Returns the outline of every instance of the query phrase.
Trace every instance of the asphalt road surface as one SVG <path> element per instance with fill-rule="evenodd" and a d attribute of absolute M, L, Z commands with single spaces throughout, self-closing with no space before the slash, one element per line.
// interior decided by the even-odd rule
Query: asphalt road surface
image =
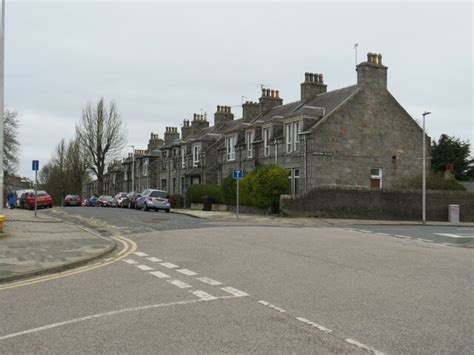
<path fill-rule="evenodd" d="M 323 226 L 297 227 L 293 225 L 205 221 L 183 215 L 98 208 L 73 208 L 55 212 L 56 216 L 76 221 L 107 235 L 120 235 L 136 243 L 137 250 L 106 266 L 86 269 L 71 275 L 0 289 L 0 353 L 244 353 L 388 353 L 438 353 L 469 354 L 474 348 L 473 275 L 473 250 L 432 242 L 423 242 L 415 230 L 386 233 L 375 227 L 358 226 L 330 227 Z M 393 237 L 412 233 L 410 238 Z M 447 230 L 453 235 L 462 231 Z"/>

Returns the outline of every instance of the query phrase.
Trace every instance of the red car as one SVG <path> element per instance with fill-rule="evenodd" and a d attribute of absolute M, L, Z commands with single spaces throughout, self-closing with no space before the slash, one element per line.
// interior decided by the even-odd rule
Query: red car
<path fill-rule="evenodd" d="M 81 206 L 81 197 L 78 195 L 66 195 L 63 202 L 63 206 Z"/>
<path fill-rule="evenodd" d="M 37 191 L 37 207 L 52 208 L 53 204 L 52 199 L 50 195 L 44 191 Z M 33 208 L 34 210 L 35 202 L 35 197 L 34 192 L 30 192 L 26 194 L 24 204 L 24 208 L 32 210 Z"/>

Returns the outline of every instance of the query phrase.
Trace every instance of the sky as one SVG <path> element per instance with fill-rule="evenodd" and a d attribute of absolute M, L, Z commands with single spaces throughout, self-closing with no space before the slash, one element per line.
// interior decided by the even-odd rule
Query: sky
<path fill-rule="evenodd" d="M 102 96 L 108 101 L 114 100 L 127 128 L 128 144 L 145 149 L 152 131 L 162 137 L 166 126 L 181 127 L 183 119 L 192 119 L 193 113 L 206 112 L 211 123 L 218 104 L 231 106 L 236 118 L 241 117 L 242 95 L 247 100 L 258 101 L 261 84 L 279 91 L 285 103 L 299 100 L 301 83 L 305 72 L 323 73 L 329 91 L 356 84 L 355 62 L 365 61 L 367 52 L 382 53 L 384 65 L 388 66 L 388 89 L 414 119 L 420 120 L 424 111 L 433 112 L 426 119 L 427 132 L 434 140 L 444 133 L 474 142 L 473 107 L 473 6 L 471 2 L 277 2 L 221 2 L 95 1 L 42 1 L 6 0 L 5 41 L 5 103 L 7 108 L 20 112 L 19 138 L 21 145 L 19 175 L 32 178 L 31 161 L 37 158 L 44 166 L 60 139 L 73 139 L 76 124 L 80 121 L 82 109 L 89 103 L 95 104 Z M 358 43 L 357 59 L 354 47 Z"/>

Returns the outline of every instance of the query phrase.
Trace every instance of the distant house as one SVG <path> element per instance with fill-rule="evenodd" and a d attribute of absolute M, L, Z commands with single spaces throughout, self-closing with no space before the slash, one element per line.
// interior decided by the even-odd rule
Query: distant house
<path fill-rule="evenodd" d="M 288 193 L 298 195 L 318 186 L 341 186 L 374 189 L 394 187 L 403 177 L 416 175 L 421 171 L 422 141 L 422 131 L 419 126 L 387 89 L 387 67 L 382 64 L 382 55 L 369 53 L 366 61 L 357 65 L 357 84 L 328 92 L 322 74 L 306 73 L 300 87 L 300 100 L 284 104 L 279 91 L 263 88 L 258 102 L 247 102 L 242 105 L 243 117 L 236 120 L 229 106 L 217 106 L 212 127 L 206 115 L 194 114 L 192 121 L 184 120 L 180 135 L 177 127 L 166 127 L 164 141 L 137 155 L 135 171 L 140 182 L 134 188 L 153 187 L 163 189 L 171 193 L 184 194 L 189 185 L 204 183 L 220 184 L 231 168 L 241 168 L 250 171 L 261 165 L 277 164 L 288 169 Z M 127 175 L 130 171 L 130 156 L 122 162 L 123 190 L 131 190 Z M 150 162 L 144 162 L 151 155 L 154 160 L 153 176 L 149 172 Z M 142 182 L 146 176 L 146 185 Z"/>

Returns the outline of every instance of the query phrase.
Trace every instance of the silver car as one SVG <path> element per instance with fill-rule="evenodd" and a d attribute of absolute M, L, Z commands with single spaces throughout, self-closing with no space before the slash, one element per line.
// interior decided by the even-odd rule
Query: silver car
<path fill-rule="evenodd" d="M 135 209 L 142 209 L 146 211 L 151 210 L 159 211 L 160 210 L 165 210 L 168 214 L 170 211 L 169 195 L 166 191 L 153 189 L 146 189 L 136 201 Z"/>

